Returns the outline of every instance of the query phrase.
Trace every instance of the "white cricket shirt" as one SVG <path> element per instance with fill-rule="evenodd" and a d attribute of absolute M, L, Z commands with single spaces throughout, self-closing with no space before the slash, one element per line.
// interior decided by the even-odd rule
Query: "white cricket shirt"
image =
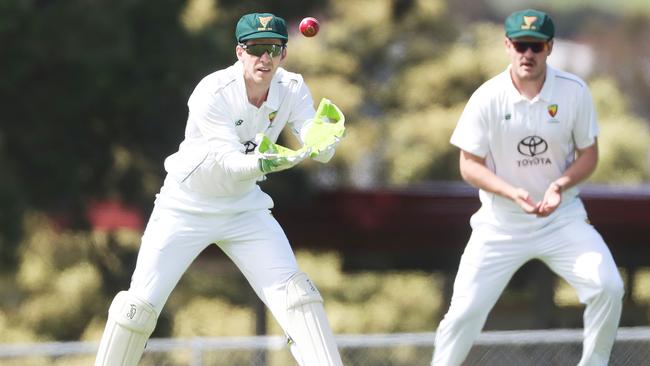
<path fill-rule="evenodd" d="M 301 75 L 278 68 L 272 80 L 266 101 L 258 108 L 249 103 L 243 75 L 243 66 L 239 61 L 228 68 L 214 72 L 199 82 L 188 101 L 189 112 L 184 141 L 180 144 L 179 151 L 164 160 L 168 175 L 155 203 L 195 212 L 226 213 L 268 208 L 274 206 L 271 198 L 260 189 L 256 182 L 264 178 L 258 167 L 257 158 L 253 154 L 256 146 L 254 139 L 257 133 L 264 133 L 275 143 L 286 123 L 290 125 L 297 139 L 305 121 L 315 115 L 312 97 Z"/>
<path fill-rule="evenodd" d="M 559 177 L 575 159 L 575 148 L 586 148 L 593 144 L 598 133 L 597 118 L 590 91 L 584 81 L 574 75 L 554 69 L 547 65 L 546 78 L 540 94 L 530 101 L 520 94 L 511 80 L 510 67 L 478 88 L 469 100 L 451 137 L 452 144 L 469 153 L 485 158 L 488 168 L 510 184 L 526 189 L 537 203 L 541 200 L 550 183 Z M 546 224 L 564 212 L 568 215 L 585 213 L 581 202 L 577 197 L 578 189 L 574 187 L 564 192 L 561 206 L 549 218 L 540 218 L 523 212 L 519 206 L 507 198 L 480 190 L 481 209 L 472 219 L 472 224 L 487 223 L 501 227 L 505 224 L 514 229 L 528 229 Z"/>

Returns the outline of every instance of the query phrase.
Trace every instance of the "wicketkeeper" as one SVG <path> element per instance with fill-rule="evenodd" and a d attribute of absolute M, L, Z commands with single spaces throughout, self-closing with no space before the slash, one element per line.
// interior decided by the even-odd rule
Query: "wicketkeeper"
<path fill-rule="evenodd" d="M 280 67 L 287 56 L 287 29 L 284 19 L 267 13 L 255 13 L 242 16 L 236 27 L 236 64 L 206 76 L 196 87 L 188 101 L 189 112 L 184 139 L 178 151 L 165 160 L 167 175 L 144 233 L 130 288 L 117 294 L 110 307 L 108 319 L 96 359 L 95 366 L 133 366 L 139 362 L 147 340 L 153 331 L 160 313 L 171 292 L 192 261 L 211 243 L 216 243 L 239 268 L 290 339 L 292 353 L 300 366 L 343 365 L 323 307 L 323 299 L 312 281 L 298 267 L 294 254 L 282 229 L 270 213 L 274 201 L 256 184 L 268 174 L 291 168 L 308 157 L 325 163 L 333 156 L 336 145 L 344 135 L 344 116 L 334 104 L 324 99 L 316 112 L 310 92 L 301 75 L 289 72 Z M 274 143 L 287 123 L 303 144 L 301 149 L 294 151 Z"/>

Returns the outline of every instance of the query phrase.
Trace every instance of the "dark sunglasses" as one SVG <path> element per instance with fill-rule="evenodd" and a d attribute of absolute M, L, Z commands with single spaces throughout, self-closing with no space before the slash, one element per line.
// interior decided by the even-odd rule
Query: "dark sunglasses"
<path fill-rule="evenodd" d="M 272 57 L 276 57 L 280 55 L 285 46 L 278 44 L 249 44 L 251 45 L 243 44 L 239 44 L 248 54 L 260 57 L 265 53 L 267 53 Z"/>
<path fill-rule="evenodd" d="M 546 49 L 548 43 L 546 42 L 525 42 L 513 41 L 511 40 L 512 43 L 514 47 L 518 53 L 525 53 L 529 48 L 534 53 L 539 53 Z"/>

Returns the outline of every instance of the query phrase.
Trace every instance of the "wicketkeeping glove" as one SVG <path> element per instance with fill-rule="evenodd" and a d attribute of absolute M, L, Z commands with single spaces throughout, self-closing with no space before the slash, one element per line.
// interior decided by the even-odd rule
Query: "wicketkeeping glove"
<path fill-rule="evenodd" d="M 277 172 L 291 168 L 299 163 L 309 156 L 311 152 L 311 148 L 303 148 L 297 151 L 285 147 L 274 143 L 265 135 L 259 132 L 256 136 L 255 141 L 257 144 L 256 153 L 259 157 L 259 168 L 264 174 Z"/>
<path fill-rule="evenodd" d="M 324 162 L 328 161 L 334 154 L 334 150 L 339 142 L 345 137 L 345 117 L 341 110 L 334 104 L 329 99 L 323 98 L 320 103 L 314 118 L 301 135 L 304 144 L 303 148 L 307 148 L 311 149 L 310 157 L 316 160 Z"/>

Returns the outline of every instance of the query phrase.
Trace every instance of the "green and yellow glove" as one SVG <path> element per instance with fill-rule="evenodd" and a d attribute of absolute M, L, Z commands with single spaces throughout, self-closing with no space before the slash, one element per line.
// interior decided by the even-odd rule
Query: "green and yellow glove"
<path fill-rule="evenodd" d="M 259 132 L 256 136 L 255 141 L 257 144 L 256 153 L 259 157 L 258 161 L 260 170 L 265 174 L 277 172 L 291 168 L 299 163 L 309 156 L 311 152 L 310 148 L 303 148 L 297 151 L 285 147 L 274 143 L 265 135 Z"/>
<path fill-rule="evenodd" d="M 314 118 L 307 126 L 306 130 L 301 132 L 301 137 L 303 141 L 303 147 L 297 151 L 274 143 L 262 133 L 257 134 L 255 140 L 257 144 L 256 153 L 259 157 L 259 169 L 266 174 L 288 169 L 296 165 L 308 157 L 321 162 L 326 162 L 330 160 L 337 145 L 345 135 L 345 117 L 339 108 L 328 99 L 322 98 Z"/>
<path fill-rule="evenodd" d="M 324 97 L 320 102 L 314 118 L 310 122 L 303 133 L 301 130 L 301 137 L 303 141 L 303 149 L 307 148 L 311 149 L 310 157 L 321 162 L 327 162 L 333 155 L 335 149 L 338 144 L 345 136 L 345 117 L 341 110 L 333 103 Z"/>

